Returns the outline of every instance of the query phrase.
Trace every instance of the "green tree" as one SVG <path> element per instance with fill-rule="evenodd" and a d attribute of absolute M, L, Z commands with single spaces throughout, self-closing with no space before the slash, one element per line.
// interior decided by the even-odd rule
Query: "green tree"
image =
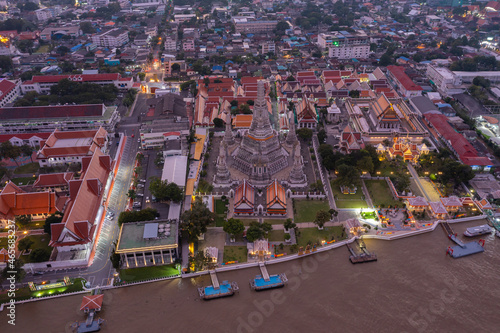
<path fill-rule="evenodd" d="M 125 211 L 121 212 L 118 218 L 118 223 L 120 226 L 124 223 L 135 222 L 145 221 L 149 221 L 154 220 L 156 216 L 157 218 L 158 213 L 157 210 L 148 207 L 139 211 Z"/>
<path fill-rule="evenodd" d="M 44 262 L 49 260 L 50 258 L 51 253 L 49 250 L 42 248 L 36 248 L 38 249 L 34 249 L 30 254 L 30 261 L 35 262 Z"/>
<path fill-rule="evenodd" d="M 171 67 L 172 71 L 179 71 L 181 67 L 180 68 L 180 64 L 176 63 L 173 63 Z"/>
<path fill-rule="evenodd" d="M 374 169 L 374 165 L 371 157 L 369 156 L 365 156 L 363 157 L 357 161 L 356 165 L 359 170 L 364 171 L 369 173 L 373 173 Z"/>
<path fill-rule="evenodd" d="M 135 190 L 131 189 L 129 189 L 127 195 L 128 198 L 132 199 L 132 200 L 136 198 L 136 194 Z"/>
<path fill-rule="evenodd" d="M 93 27 L 91 22 L 81 22 L 80 24 L 80 28 L 84 34 L 91 34 L 96 32 L 95 28 Z"/>
<path fill-rule="evenodd" d="M 44 225 L 44 232 L 50 235 L 51 235 L 51 225 L 55 223 L 61 223 L 63 218 L 63 214 L 60 212 L 58 211 L 46 218 Z"/>
<path fill-rule="evenodd" d="M 3 158 L 11 159 L 19 166 L 17 159 L 17 158 L 21 156 L 22 154 L 21 148 L 19 146 L 15 146 L 9 141 L 5 141 L 0 144 L 0 156 Z"/>
<path fill-rule="evenodd" d="M 263 238 L 264 234 L 264 233 L 259 222 L 253 221 L 255 222 L 251 222 L 249 228 L 247 229 L 246 236 L 247 240 L 250 242 Z"/>
<path fill-rule="evenodd" d="M 186 211 L 182 214 L 180 226 L 184 234 L 189 237 L 190 241 L 196 241 L 199 236 L 207 231 L 207 226 L 213 222 L 215 218 L 215 214 L 211 212 L 203 202 L 201 197 L 196 197 L 195 201 L 192 205 L 191 210 Z"/>
<path fill-rule="evenodd" d="M 319 228 L 323 228 L 325 223 L 331 219 L 331 214 L 328 212 L 324 210 L 319 210 L 318 212 L 317 210 L 316 217 L 314 222 L 318 227 Z"/>
<path fill-rule="evenodd" d="M 360 175 L 358 169 L 345 164 L 342 164 L 337 167 L 338 175 L 338 177 L 336 181 L 339 186 L 347 186 L 358 185 L 360 181 Z"/>
<path fill-rule="evenodd" d="M 486 79 L 482 76 L 478 76 L 474 78 L 472 83 L 476 86 L 480 86 L 484 88 L 489 88 L 491 84 L 490 80 Z"/>
<path fill-rule="evenodd" d="M 218 118 L 214 118 L 213 121 L 215 127 L 218 128 L 223 128 L 224 126 L 224 121 L 222 119 Z"/>
<path fill-rule="evenodd" d="M 323 128 L 319 130 L 317 134 L 318 139 L 319 143 L 321 143 L 325 142 L 325 141 L 327 137 L 326 131 Z"/>
<path fill-rule="evenodd" d="M 33 163 L 33 160 L 32 155 L 35 150 L 34 147 L 28 144 L 25 144 L 20 147 L 21 149 L 22 155 L 27 156 L 25 157 L 30 157 L 31 162 Z"/>
<path fill-rule="evenodd" d="M 12 59 L 8 56 L 0 56 L 0 68 L 2 71 L 3 72 L 7 72 L 13 69 L 13 64 Z"/>
<path fill-rule="evenodd" d="M 290 230 L 296 227 L 296 225 L 291 218 L 289 218 L 284 222 L 284 226 L 285 230 Z"/>
<path fill-rule="evenodd" d="M 379 65 L 382 66 L 387 66 L 392 64 L 392 58 L 390 54 L 384 53 L 381 57 L 379 61 Z"/>
<path fill-rule="evenodd" d="M 309 141 L 312 138 L 313 132 L 311 129 L 307 128 L 301 128 L 296 131 L 296 132 L 299 138 L 305 141 Z"/>
<path fill-rule="evenodd" d="M 8 265 L 3 269 L 2 274 L 2 280 L 4 280 L 13 275 L 14 275 L 15 281 L 17 282 L 21 282 L 26 274 L 23 268 L 22 269 L 23 264 L 24 264 L 22 260 L 18 259 L 14 259 L 13 263 Z"/>
<path fill-rule="evenodd" d="M 25 251 L 29 250 L 30 248 L 34 243 L 34 242 L 30 237 L 26 237 L 18 241 L 18 251 L 22 252 Z"/>
<path fill-rule="evenodd" d="M 201 271 L 205 269 L 209 264 L 211 260 L 210 259 L 203 251 L 198 251 L 194 256 L 190 256 L 189 259 L 189 266 L 194 268 L 194 271 Z"/>
<path fill-rule="evenodd" d="M 20 229 L 23 229 L 28 226 L 28 225 L 32 220 L 32 219 L 31 215 L 19 215 L 15 217 L 16 226 L 17 224 Z"/>
<path fill-rule="evenodd" d="M 153 195 L 160 201 L 171 201 L 178 202 L 182 200 L 183 193 L 181 188 L 180 188 L 174 183 L 170 183 L 166 180 L 162 181 L 159 177 L 153 177 L 150 181 L 149 189 L 152 195 Z"/>
<path fill-rule="evenodd" d="M 147 74 L 143 72 L 139 72 L 138 74 L 140 81 L 144 81 L 146 75 Z M 181 86 L 181 90 L 183 90 L 182 88 L 182 84 Z"/>
<path fill-rule="evenodd" d="M 229 218 L 224 224 L 223 230 L 231 236 L 231 238 L 234 238 L 242 234 L 244 230 L 245 230 L 244 225 L 239 219 Z"/>

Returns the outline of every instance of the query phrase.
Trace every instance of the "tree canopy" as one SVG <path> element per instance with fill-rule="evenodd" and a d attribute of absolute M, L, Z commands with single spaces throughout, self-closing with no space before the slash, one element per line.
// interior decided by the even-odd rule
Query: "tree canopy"
<path fill-rule="evenodd" d="M 238 219 L 230 218 L 224 224 L 223 230 L 227 233 L 233 237 L 241 235 L 245 229 L 242 221 Z"/>
<path fill-rule="evenodd" d="M 153 177 L 150 181 L 149 189 L 152 195 L 153 195 L 160 201 L 169 201 L 180 202 L 183 198 L 183 193 L 181 188 L 176 184 L 172 182 L 170 183 L 166 180 L 162 181 L 159 177 Z"/>
<path fill-rule="evenodd" d="M 148 207 L 139 211 L 124 211 L 120 213 L 118 220 L 118 224 L 120 225 L 124 223 L 132 222 L 147 221 L 154 220 L 158 213 L 157 210 Z"/>
<path fill-rule="evenodd" d="M 207 231 L 207 226 L 213 222 L 215 218 L 215 214 L 211 212 L 203 202 L 201 197 L 196 197 L 195 201 L 192 205 L 191 210 L 185 211 L 182 215 L 181 229 L 182 229 L 184 234 L 189 237 L 190 241 L 196 241 L 199 236 Z"/>
<path fill-rule="evenodd" d="M 246 233 L 246 237 L 249 242 L 252 242 L 259 239 L 265 238 L 269 235 L 267 234 L 272 230 L 272 226 L 271 224 L 267 222 L 261 223 L 254 221 L 255 222 L 251 222 L 249 228 L 248 228 Z"/>
<path fill-rule="evenodd" d="M 46 218 L 44 226 L 44 232 L 50 235 L 51 233 L 51 224 L 56 223 L 60 223 L 62 222 L 63 214 L 60 212 L 58 211 Z"/>

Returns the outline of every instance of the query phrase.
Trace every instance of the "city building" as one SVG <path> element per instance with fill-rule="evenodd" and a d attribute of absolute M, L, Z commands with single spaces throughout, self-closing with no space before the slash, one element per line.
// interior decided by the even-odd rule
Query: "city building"
<path fill-rule="evenodd" d="M 10 81 L 6 79 L 0 79 L 0 108 L 5 106 L 8 104 L 13 103 L 20 93 L 20 89 L 19 85 L 14 82 Z"/>
<path fill-rule="evenodd" d="M 33 76 L 31 80 L 26 81 L 21 84 L 21 90 L 22 94 L 26 94 L 27 92 L 34 91 L 40 94 L 46 94 L 50 93 L 50 88 L 54 85 L 58 84 L 61 80 L 66 79 L 74 82 L 85 83 L 90 83 L 102 85 L 113 84 L 119 89 L 127 90 L 133 87 L 133 78 L 122 78 L 119 73 L 104 73 L 102 74 L 82 74 L 60 75 Z"/>
<path fill-rule="evenodd" d="M 234 192 L 234 215 L 249 215 L 254 213 L 255 208 L 254 204 L 255 200 L 255 188 L 251 185 L 244 179 L 242 183 L 238 186 Z"/>
<path fill-rule="evenodd" d="M 318 36 L 318 44 L 321 49 L 328 49 L 329 53 L 329 57 L 334 57 L 339 59 L 368 58 L 370 51 L 370 38 L 366 34 L 358 33 L 354 34 L 343 31 L 338 32 L 333 32 L 326 34 L 321 32 Z"/>
<path fill-rule="evenodd" d="M 422 87 L 414 83 L 408 75 L 404 72 L 404 67 L 391 65 L 387 67 L 387 76 L 394 85 L 399 94 L 405 98 L 409 98 L 421 95 L 423 90 Z"/>
<path fill-rule="evenodd" d="M 239 17 L 237 18 L 233 18 L 233 22 L 237 33 L 258 33 L 269 32 L 273 31 L 276 27 L 278 21 L 253 20 L 246 18 Z"/>
<path fill-rule="evenodd" d="M 99 129 L 101 126 L 108 132 L 114 132 L 115 127 L 120 118 L 116 106 L 107 107 L 103 104 L 90 104 L 88 105 L 45 106 L 17 107 L 8 107 L 0 108 L 0 134 L 38 133 L 39 132 L 52 132 L 57 129 L 62 131 Z"/>
<path fill-rule="evenodd" d="M 178 255 L 178 227 L 177 223 L 170 220 L 156 220 L 143 222 L 125 223 L 121 224 L 118 241 L 115 252 L 120 255 L 122 264 L 126 267 L 140 267 L 156 265 L 171 264 Z"/>
<path fill-rule="evenodd" d="M 191 19 L 196 18 L 196 14 L 175 14 L 174 17 L 174 22 L 178 24 L 180 24 L 186 21 L 190 21 Z"/>
<path fill-rule="evenodd" d="M 30 216 L 34 222 L 46 219 L 50 215 L 58 211 L 64 211 L 64 206 L 65 202 L 64 197 L 60 197 L 54 192 L 49 191 L 33 192 L 29 192 L 21 188 L 10 181 L 5 186 L 0 193 L 0 219 L 4 221 L 7 220 L 14 220 L 16 216 L 25 215 Z"/>
<path fill-rule="evenodd" d="M 162 182 L 166 180 L 169 183 L 174 183 L 182 189 L 186 187 L 186 181 L 188 161 L 188 156 L 167 156 L 164 160 L 164 165 L 161 178 Z"/>
<path fill-rule="evenodd" d="M 282 215 L 282 216 L 286 215 L 287 204 L 286 203 L 286 196 L 284 187 L 275 179 L 271 184 L 267 186 L 266 191 L 266 210 L 267 214 L 274 215 Z"/>
<path fill-rule="evenodd" d="M 430 81 L 431 79 L 431 83 L 435 85 L 439 93 L 446 97 L 456 94 L 462 93 L 466 90 L 462 86 L 462 81 L 460 77 L 449 69 L 445 67 L 438 67 L 429 65 L 428 64 L 426 74 Z"/>
<path fill-rule="evenodd" d="M 128 43 L 129 39 L 128 31 L 124 30 L 120 28 L 116 28 L 105 32 L 101 34 L 94 35 L 91 37 L 92 41 L 95 45 L 109 48 L 120 47 Z"/>
<path fill-rule="evenodd" d="M 104 207 L 103 196 L 107 195 L 110 187 L 112 175 L 111 171 L 112 167 L 112 160 L 109 155 L 104 155 L 100 149 L 96 149 L 93 155 L 83 157 L 80 178 L 69 181 L 69 200 L 61 223 L 57 223 L 51 224 L 51 239 L 48 245 L 58 248 L 58 259 L 61 253 L 73 251 L 85 251 L 88 259 L 90 251 L 93 247 L 96 234 L 103 219 Z"/>
<path fill-rule="evenodd" d="M 82 35 L 82 32 L 79 25 L 75 26 L 65 26 L 54 28 L 52 27 L 44 28 L 40 34 L 40 39 L 45 41 L 49 41 L 53 39 L 61 39 L 63 36 L 78 37 Z"/>
<path fill-rule="evenodd" d="M 37 159 L 41 167 L 48 167 L 76 163 L 81 163 L 83 158 L 94 154 L 97 149 L 105 152 L 108 142 L 107 133 L 101 126 L 98 130 L 90 131 L 65 131 L 55 130 L 48 139 L 40 143 L 41 148 L 37 154 Z"/>
<path fill-rule="evenodd" d="M 166 37 L 164 41 L 165 52 L 175 52 L 177 51 L 176 40 L 171 37 Z"/>
<path fill-rule="evenodd" d="M 133 7 L 157 7 L 157 6 L 166 4 L 168 2 L 165 0 L 132 0 L 131 3 Z"/>
<path fill-rule="evenodd" d="M 261 46 L 261 53 L 264 54 L 271 53 L 275 53 L 275 43 L 271 41 L 266 41 L 268 42 L 264 42 Z"/>
<path fill-rule="evenodd" d="M 480 170 L 489 171 L 494 163 L 484 156 L 480 156 L 475 148 L 468 141 L 464 136 L 455 131 L 455 130 L 448 122 L 448 118 L 444 115 L 437 111 L 432 111 L 424 114 L 424 118 L 428 125 L 433 129 L 433 133 L 446 144 L 446 145 L 456 156 L 461 162 L 472 167 L 473 170 Z"/>
<path fill-rule="evenodd" d="M 12 145 L 17 146 L 21 146 L 26 144 L 38 149 L 40 147 L 40 143 L 44 140 L 48 139 L 48 137 L 53 133 L 49 132 L 42 133 L 29 133 L 7 134 L 0 134 L 0 143 L 10 141 Z"/>

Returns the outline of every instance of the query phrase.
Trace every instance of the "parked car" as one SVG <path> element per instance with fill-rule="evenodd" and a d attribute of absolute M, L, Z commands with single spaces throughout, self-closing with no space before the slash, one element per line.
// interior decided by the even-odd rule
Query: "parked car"
<path fill-rule="evenodd" d="M 145 196 L 144 195 L 143 193 L 136 193 L 136 196 L 141 197 Z"/>

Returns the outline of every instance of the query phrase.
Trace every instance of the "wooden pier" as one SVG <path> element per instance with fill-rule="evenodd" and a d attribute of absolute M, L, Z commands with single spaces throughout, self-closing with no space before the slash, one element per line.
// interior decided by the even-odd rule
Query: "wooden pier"
<path fill-rule="evenodd" d="M 353 248 L 350 244 L 346 244 L 346 245 L 348 249 L 351 254 L 349 258 L 352 264 L 361 263 L 375 261 L 377 261 L 377 255 L 373 253 L 371 253 L 366 249 L 366 245 L 364 244 L 363 240 L 359 240 L 357 239 L 355 243 L 357 248 L 360 250 L 356 251 Z"/>
<path fill-rule="evenodd" d="M 213 269 L 211 272 L 210 270 L 210 275 L 212 283 L 214 289 L 219 289 L 220 287 L 220 285 L 215 271 Z"/>

